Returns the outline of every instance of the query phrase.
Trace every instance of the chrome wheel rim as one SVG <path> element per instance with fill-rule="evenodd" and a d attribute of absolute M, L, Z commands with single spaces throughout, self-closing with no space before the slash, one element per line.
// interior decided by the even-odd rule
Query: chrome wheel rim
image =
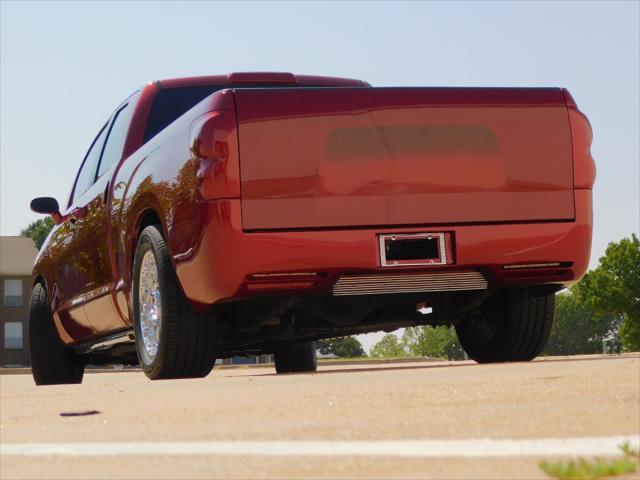
<path fill-rule="evenodd" d="M 161 298 L 158 277 L 158 272 L 155 257 L 152 251 L 148 250 L 144 255 L 141 264 L 138 295 L 139 299 L 139 314 L 141 331 L 143 342 L 145 352 L 151 363 L 157 354 L 160 335 L 161 323 Z"/>

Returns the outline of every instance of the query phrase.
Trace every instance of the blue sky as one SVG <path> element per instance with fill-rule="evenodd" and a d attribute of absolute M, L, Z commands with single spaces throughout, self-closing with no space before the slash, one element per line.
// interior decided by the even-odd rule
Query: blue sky
<path fill-rule="evenodd" d="M 377 86 L 562 86 L 568 88 L 592 122 L 595 137 L 592 151 L 599 170 L 594 194 L 595 222 L 592 266 L 603 253 L 607 243 L 639 231 L 640 213 L 640 98 L 640 1 L 576 2 L 353 2 L 210 3 L 206 2 L 1 2 L 0 117 L 0 235 L 14 235 L 37 216 L 28 210 L 29 199 L 45 194 L 66 200 L 74 174 L 90 142 L 117 104 L 146 81 L 160 78 L 257 70 L 271 70 L 362 78 Z"/>

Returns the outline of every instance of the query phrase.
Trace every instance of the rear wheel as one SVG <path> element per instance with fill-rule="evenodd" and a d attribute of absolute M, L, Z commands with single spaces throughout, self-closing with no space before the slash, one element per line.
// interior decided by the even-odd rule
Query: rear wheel
<path fill-rule="evenodd" d="M 36 385 L 77 384 L 82 382 L 84 371 L 84 363 L 74 350 L 66 346 L 60 341 L 55 327 L 51 310 L 46 292 L 40 283 L 33 287 L 30 300 L 29 321 L 29 335 L 30 357 L 32 374 Z"/>
<path fill-rule="evenodd" d="M 167 379 L 204 377 L 210 373 L 215 362 L 214 354 L 215 322 L 204 315 L 193 311 L 180 289 L 166 245 L 158 227 L 149 225 L 141 233 L 135 255 L 133 273 L 133 295 L 134 325 L 138 357 L 143 370 L 150 379 Z"/>
<path fill-rule="evenodd" d="M 469 315 L 455 327 L 461 344 L 468 356 L 479 363 L 519 361 L 530 361 L 541 353 L 549 337 L 554 318 L 555 294 L 529 287 L 500 290 L 486 301 L 481 309 Z"/>
<path fill-rule="evenodd" d="M 316 341 L 309 342 L 297 343 L 284 346 L 275 352 L 275 367 L 277 373 L 290 373 L 313 372 L 317 370 Z"/>

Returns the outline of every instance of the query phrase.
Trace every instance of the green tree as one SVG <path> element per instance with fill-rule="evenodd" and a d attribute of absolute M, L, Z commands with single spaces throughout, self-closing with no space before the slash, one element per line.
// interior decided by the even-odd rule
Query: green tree
<path fill-rule="evenodd" d="M 620 327 L 620 337 L 623 349 L 627 351 L 640 351 L 640 242 L 634 233 L 631 239 L 625 237 L 619 242 L 610 242 L 604 255 L 600 260 L 600 265 L 594 270 L 588 273 L 573 289 L 582 305 L 595 312 L 605 315 L 614 315 L 622 317 L 622 323 Z"/>
<path fill-rule="evenodd" d="M 427 356 L 441 358 L 445 358 L 449 360 L 460 360 L 465 358 L 464 351 L 459 342 L 454 328 L 446 326 L 431 327 L 429 326 L 417 326 L 404 329 L 403 342 L 407 347 L 410 353 L 417 356 Z"/>
<path fill-rule="evenodd" d="M 27 228 L 23 229 L 20 233 L 20 235 L 32 238 L 36 247 L 39 250 L 55 224 L 51 216 L 47 216 L 46 218 L 38 220 L 29 224 Z"/>
<path fill-rule="evenodd" d="M 381 340 L 372 347 L 370 354 L 373 357 L 402 357 L 407 356 L 404 346 L 395 334 L 389 333 L 384 336 Z"/>
<path fill-rule="evenodd" d="M 621 319 L 619 315 L 594 312 L 582 305 L 577 295 L 571 290 L 556 295 L 555 318 L 550 337 L 544 350 L 543 354 L 550 355 L 567 355 L 601 353 L 603 349 L 603 340 L 616 340 Z"/>
<path fill-rule="evenodd" d="M 358 339 L 352 336 L 348 336 L 346 337 L 342 337 L 320 340 L 318 343 L 318 349 L 321 353 L 326 355 L 331 354 L 341 358 L 362 357 L 367 356 L 362 345 Z"/>

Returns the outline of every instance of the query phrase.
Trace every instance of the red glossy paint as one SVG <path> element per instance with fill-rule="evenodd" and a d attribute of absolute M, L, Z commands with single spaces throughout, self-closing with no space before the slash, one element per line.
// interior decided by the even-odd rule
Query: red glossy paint
<path fill-rule="evenodd" d="M 176 262 L 178 275 L 188 297 L 202 306 L 222 300 L 248 296 L 249 275 L 257 273 L 290 272 L 324 272 L 326 276 L 319 279 L 316 286 L 307 290 L 316 293 L 328 292 L 340 274 L 347 272 L 378 272 L 389 271 L 380 266 L 377 235 L 383 233 L 451 232 L 455 240 L 454 264 L 441 267 L 400 267 L 393 271 L 444 271 L 480 269 L 494 285 L 502 285 L 558 283 L 569 284 L 581 278 L 588 268 L 591 242 L 591 192 L 587 190 L 576 190 L 576 220 L 562 222 L 545 222 L 391 228 L 387 227 L 325 230 L 261 232 L 246 233 L 242 228 L 241 200 L 230 199 L 207 202 L 200 205 L 204 228 L 199 247 L 192 256 Z M 563 262 L 571 263 L 569 267 L 530 271 L 520 278 L 509 278 L 502 265 L 538 263 Z"/>
<path fill-rule="evenodd" d="M 436 266 L 392 268 L 392 272 L 482 270 L 491 286 L 527 284 L 568 284 L 582 277 L 588 266 L 591 237 L 591 189 L 596 173 L 590 153 L 591 129 L 565 89 L 371 89 L 364 81 L 274 73 L 236 73 L 227 75 L 166 80 L 147 84 L 137 95 L 121 158 L 77 201 L 70 201 L 39 255 L 33 272 L 50 294 L 56 325 L 64 343 L 82 342 L 132 326 L 130 301 L 132 260 L 141 227 L 160 222 L 182 289 L 194 307 L 203 310 L 218 302 L 230 302 L 258 295 L 328 293 L 341 273 L 390 271 L 380 264 L 378 235 L 386 233 L 446 233 L 448 264 Z M 158 90 L 194 86 L 221 86 L 221 90 L 202 101 L 144 144 L 145 128 Z M 503 269 L 504 265 L 561 262 L 557 267 L 525 271 Z M 295 89 L 303 86 L 356 87 L 325 89 Z"/>
<path fill-rule="evenodd" d="M 239 90 L 236 95 L 241 152 L 243 227 L 248 230 L 387 225 L 400 225 L 573 219 L 574 215 L 571 137 L 564 95 L 560 89 L 441 89 L 362 88 L 351 90 Z"/>
<path fill-rule="evenodd" d="M 218 109 L 214 112 L 205 114 L 194 122 L 191 131 L 190 143 L 198 163 L 197 177 L 199 193 L 203 199 L 240 197 L 240 170 L 238 140 L 235 111 L 231 109 Z M 223 92 L 230 97 L 230 92 Z"/>

